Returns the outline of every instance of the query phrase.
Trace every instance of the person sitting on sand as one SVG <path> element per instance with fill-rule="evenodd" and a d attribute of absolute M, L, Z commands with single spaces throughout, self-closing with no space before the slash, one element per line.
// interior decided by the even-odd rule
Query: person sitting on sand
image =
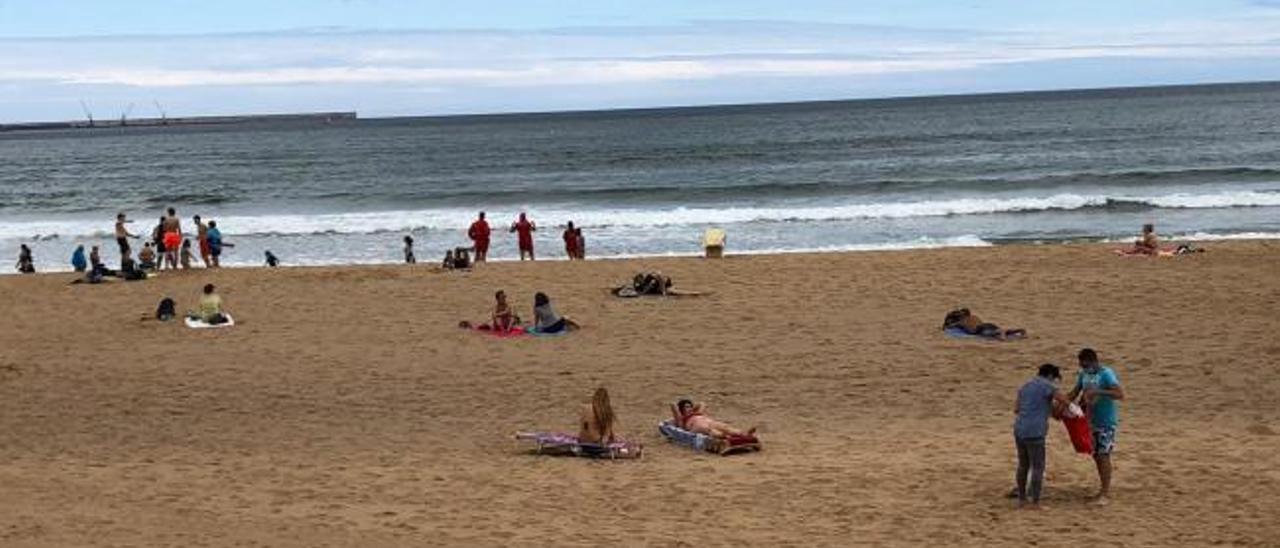
<path fill-rule="evenodd" d="M 188 313 L 189 317 L 202 321 L 211 325 L 216 325 L 226 323 L 227 319 L 223 311 L 223 300 L 215 291 L 216 287 L 212 284 L 206 284 L 203 288 L 203 294 L 199 302 L 199 311 L 196 313 Z"/>
<path fill-rule="evenodd" d="M 977 316 L 973 314 L 965 307 L 948 313 L 944 320 L 943 329 L 958 329 L 969 335 L 991 338 L 1002 340 L 1025 337 L 1027 333 L 1025 329 L 1016 329 L 1002 330 L 998 325 L 984 322 Z"/>
<path fill-rule="evenodd" d="M 264 251 L 265 262 L 267 266 L 271 268 L 275 268 L 279 266 L 279 261 L 278 257 L 273 254 L 269 249 Z"/>
<path fill-rule="evenodd" d="M 1159 253 L 1159 241 L 1154 229 L 1154 224 L 1143 224 L 1141 236 L 1134 243 L 1133 253 L 1139 254 L 1156 255 Z"/>
<path fill-rule="evenodd" d="M 157 256 L 155 250 L 152 246 L 151 242 L 144 242 L 143 247 L 139 253 L 139 268 L 149 271 L 157 269 L 156 260 Z"/>
<path fill-rule="evenodd" d="M 470 269 L 472 265 L 469 250 L 465 247 L 456 247 L 453 252 L 454 264 L 454 269 Z"/>
<path fill-rule="evenodd" d="M 84 246 L 80 243 L 76 248 L 71 257 L 71 264 L 75 272 L 80 273 L 84 273 L 88 267 Z"/>
<path fill-rule="evenodd" d="M 672 406 L 673 418 L 675 425 L 691 432 L 707 435 L 719 439 L 724 439 L 734 436 L 754 436 L 756 431 L 754 427 L 744 431 L 709 416 L 706 411 L 706 406 L 701 403 L 696 403 L 688 399 L 682 399 Z"/>
<path fill-rule="evenodd" d="M 496 331 L 507 332 L 520 323 L 520 319 L 515 315 L 513 310 L 507 302 L 507 298 L 504 291 L 500 290 L 495 293 L 495 307 L 491 317 L 491 328 Z"/>
<path fill-rule="evenodd" d="M 450 270 L 454 269 L 454 259 L 452 250 L 447 250 L 444 258 L 442 264 L 442 269 Z"/>
<path fill-rule="evenodd" d="M 20 244 L 20 253 L 15 267 L 18 272 L 26 274 L 34 273 L 35 271 L 33 256 L 30 248 L 25 244 Z"/>
<path fill-rule="evenodd" d="M 616 442 L 617 418 L 612 409 L 608 392 L 605 388 L 601 387 L 594 392 L 591 402 L 582 406 L 579 420 L 580 428 L 578 437 L 580 442 L 587 443 L 606 444 Z"/>
<path fill-rule="evenodd" d="M 541 291 L 535 294 L 534 307 L 534 329 L 540 333 L 558 333 L 568 330 L 577 330 L 580 326 L 568 318 L 558 315 L 550 304 L 549 297 Z"/>

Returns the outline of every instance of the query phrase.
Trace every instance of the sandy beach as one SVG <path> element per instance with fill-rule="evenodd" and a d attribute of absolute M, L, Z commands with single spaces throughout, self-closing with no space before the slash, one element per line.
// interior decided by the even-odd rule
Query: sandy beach
<path fill-rule="evenodd" d="M 1280 242 L 1213 243 L 1206 254 L 1168 259 L 1118 258 L 1098 244 L 747 257 L 490 264 L 471 272 L 438 273 L 428 265 L 332 268 L 232 269 L 167 274 L 144 282 L 69 286 L 70 273 L 0 278 L 0 546 L 486 546 L 490 545 L 821 546 L 1280 546 Z M 1091 459 L 1074 454 L 1060 424 L 1051 424 L 1045 512 L 1018 512 L 1004 495 L 1013 483 L 1012 403 L 1015 391 L 1043 361 L 1058 363 L 1074 380 L 1076 350 L 1094 346 L 1125 384 L 1112 504 L 1102 509 L 1085 503 L 1098 484 Z M 528 455 L 510 436 L 519 429 L 573 430 L 576 410 L 598 385 L 609 388 L 625 434 L 647 446 L 641 461 L 607 462 Z M 654 429 L 673 399 L 687 394 L 706 401 L 724 420 L 761 426 L 764 452 L 721 458 L 666 444 Z M 484 321 L 496 289 L 504 289 L 526 317 L 535 291 L 548 292 L 559 310 L 586 328 L 555 339 L 500 340 L 456 328 L 458 320 Z M 191 309 L 206 281 L 217 284 L 239 326 L 201 332 L 145 319 L 166 294 Z M 962 305 L 1003 326 L 1029 328 L 1030 339 L 1008 343 L 947 339 L 937 329 L 947 309 Z M 682 288 L 712 292 L 702 298 L 625 300 L 609 297 L 606 287 L 650 267 L 664 271 Z"/>

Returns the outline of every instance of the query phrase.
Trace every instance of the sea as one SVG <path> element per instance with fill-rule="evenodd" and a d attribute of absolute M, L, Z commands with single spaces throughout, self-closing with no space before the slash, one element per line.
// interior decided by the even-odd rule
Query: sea
<path fill-rule="evenodd" d="M 420 262 L 436 262 L 446 249 L 469 244 L 464 232 L 479 211 L 485 211 L 495 232 L 491 258 L 517 258 L 515 237 L 505 230 L 521 211 L 535 221 L 538 258 L 564 259 L 563 226 L 570 220 L 583 229 L 588 259 L 697 255 L 706 228 L 725 229 L 728 253 L 830 252 L 1133 239 L 1143 223 L 1154 223 L 1165 240 L 1207 241 L 1280 237 L 1280 83 L 1264 83 L 583 112 L 353 120 L 327 124 L 288 122 L 199 127 L 137 127 L 0 132 L 0 257 L 16 260 L 20 243 L 32 247 L 38 271 L 65 270 L 75 245 L 100 245 L 105 263 L 119 262 L 112 234 L 115 213 L 126 212 L 132 231 L 149 235 L 165 209 L 173 206 L 189 228 L 192 214 L 216 220 L 229 244 L 224 265 L 260 265 L 268 249 L 286 265 L 380 264 L 402 262 L 402 237 L 412 235 Z"/>

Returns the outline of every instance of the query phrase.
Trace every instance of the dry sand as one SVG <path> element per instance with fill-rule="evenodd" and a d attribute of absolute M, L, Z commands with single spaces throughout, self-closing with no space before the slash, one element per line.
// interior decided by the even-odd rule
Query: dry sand
<path fill-rule="evenodd" d="M 0 278 L 0 546 L 227 546 L 622 545 L 1143 546 L 1280 545 L 1280 243 L 1215 244 L 1205 255 L 1171 259 L 1116 258 L 1102 246 L 1030 246 L 903 252 L 491 265 L 470 273 L 434 273 L 427 267 L 252 269 L 170 274 L 147 282 L 68 286 L 68 274 Z M 1103 509 L 1085 503 L 1097 482 L 1090 459 L 1073 454 L 1060 425 L 1052 424 L 1045 513 L 1017 512 L 1003 495 L 1013 483 L 1012 401 L 1016 388 L 1045 360 L 1075 369 L 1074 354 L 1083 345 L 1095 346 L 1124 382 L 1113 504 Z M 648 446 L 641 461 L 606 462 L 527 455 L 509 437 L 517 429 L 572 429 L 577 408 L 599 384 L 610 389 L 625 432 Z M 683 394 L 705 399 L 723 419 L 762 426 L 765 452 L 726 459 L 664 444 L 654 429 L 668 402 Z M 458 319 L 483 320 L 499 287 L 527 315 L 534 290 L 549 292 L 559 310 L 587 326 L 583 331 L 558 339 L 499 340 L 457 329 Z M 241 325 L 229 330 L 194 331 L 177 324 L 142 320 L 164 294 L 191 308 L 204 281 L 216 282 Z M 944 312 L 962 303 L 992 322 L 1031 329 L 1031 339 L 1007 344 L 946 339 L 937 331 Z M 642 268 L 661 268 L 685 288 L 715 292 L 697 300 L 617 300 L 603 288 Z"/>

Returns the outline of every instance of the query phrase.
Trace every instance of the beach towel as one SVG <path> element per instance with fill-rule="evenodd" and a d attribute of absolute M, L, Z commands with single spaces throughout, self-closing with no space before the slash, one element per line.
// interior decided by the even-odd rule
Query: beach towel
<path fill-rule="evenodd" d="M 577 437 L 569 434 L 548 432 L 517 432 L 514 437 L 517 441 L 534 443 L 533 453 L 541 455 L 564 456 L 610 459 L 636 459 L 642 456 L 643 449 L 640 444 L 621 440 L 608 444 L 583 443 Z"/>
<path fill-rule="evenodd" d="M 526 331 L 523 327 L 515 326 L 506 331 L 492 329 L 486 324 L 471 327 L 472 331 L 494 337 L 503 339 L 523 337 L 527 335 Z"/>
<path fill-rule="evenodd" d="M 1016 334 L 1008 336 L 1004 339 L 1001 339 L 968 333 L 963 329 L 959 327 L 944 328 L 944 334 L 949 337 L 963 339 L 977 339 L 1000 342 L 1006 342 L 1025 338 L 1025 334 Z"/>
<path fill-rule="evenodd" d="M 544 332 L 535 327 L 529 327 L 524 329 L 525 333 L 530 336 L 547 338 L 564 336 L 571 331 L 567 328 L 554 332 Z"/>
<path fill-rule="evenodd" d="M 692 432 L 677 426 L 670 420 L 659 423 L 658 427 L 659 433 L 672 442 L 695 450 L 709 452 L 724 456 L 741 453 L 760 451 L 762 447 L 758 438 L 753 435 L 731 436 L 722 440 L 703 434 Z"/>
<path fill-rule="evenodd" d="M 1076 403 L 1072 403 L 1061 420 L 1065 426 L 1074 449 L 1081 454 L 1092 454 L 1092 433 L 1088 418 Z"/>
<path fill-rule="evenodd" d="M 626 285 L 610 288 L 610 291 L 615 297 L 624 298 L 657 297 L 699 297 L 709 294 L 703 292 L 672 289 L 668 289 L 666 295 L 654 294 L 642 294 L 638 292 L 631 285 Z"/>
<path fill-rule="evenodd" d="M 187 327 L 195 329 L 201 329 L 224 328 L 235 326 L 234 320 L 230 314 L 223 313 L 227 321 L 225 323 L 217 324 L 210 324 L 199 318 L 194 318 L 189 316 L 185 318 L 185 323 Z"/>

